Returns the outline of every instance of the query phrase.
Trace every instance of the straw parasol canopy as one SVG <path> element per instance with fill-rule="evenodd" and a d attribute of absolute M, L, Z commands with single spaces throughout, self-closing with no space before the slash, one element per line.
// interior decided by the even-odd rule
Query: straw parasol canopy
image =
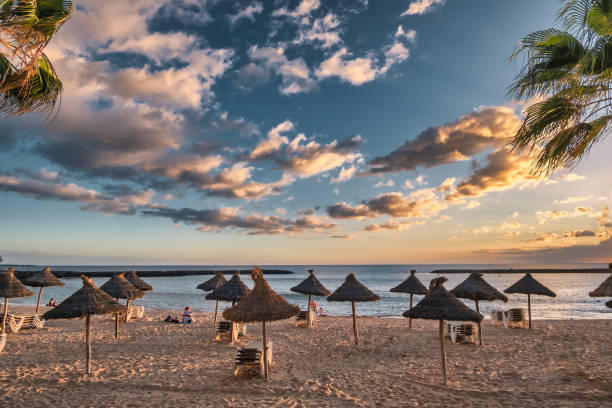
<path fill-rule="evenodd" d="M 359 339 L 357 325 L 356 321 L 355 302 L 379 301 L 380 297 L 371 291 L 357 280 L 354 274 L 350 273 L 346 278 L 344 283 L 330 295 L 327 298 L 328 301 L 350 301 L 352 305 L 352 313 L 355 345 L 359 345 Z"/>
<path fill-rule="evenodd" d="M 240 272 L 236 271 L 231 279 L 226 283 L 218 288 L 207 294 L 205 298 L 209 300 L 215 300 L 236 302 L 240 300 L 248 294 L 250 290 L 244 283 L 240 278 Z"/>
<path fill-rule="evenodd" d="M 14 268 L 10 266 L 6 272 L 0 272 L 0 297 L 5 297 L 4 305 L 4 309 L 2 321 L 2 334 L 6 333 L 5 332 L 6 321 L 8 310 L 8 298 L 28 297 L 34 295 L 34 293 L 25 287 L 14 275 Z"/>
<path fill-rule="evenodd" d="M 491 301 L 500 300 L 504 302 L 508 301 L 507 297 L 485 281 L 482 273 L 473 272 L 462 282 L 449 292 L 459 298 L 469 299 L 475 302 L 476 310 L 479 314 L 479 306 L 478 302 L 482 300 L 487 301 Z M 481 324 L 479 321 L 478 323 L 479 345 L 483 346 L 482 335 L 482 329 Z"/>
<path fill-rule="evenodd" d="M 212 291 L 224 285 L 227 281 L 222 273 L 216 272 L 214 277 L 198 285 L 196 288 L 205 291 Z M 217 298 L 216 302 L 213 322 L 213 326 L 216 327 L 218 308 L 218 304 L 219 300 Z"/>
<path fill-rule="evenodd" d="M 100 289 L 108 294 L 112 297 L 117 299 L 126 299 L 126 307 L 125 322 L 127 323 L 128 319 L 129 305 L 130 301 L 144 297 L 144 292 L 141 291 L 129 282 L 125 277 L 123 272 L 114 274 L 112 278 L 102 285 Z M 115 337 L 117 340 L 119 333 L 119 319 L 117 314 L 115 317 Z"/>
<path fill-rule="evenodd" d="M 444 320 L 459 321 L 471 321 L 479 323 L 484 318 L 481 314 L 470 309 L 445 288 L 443 285 L 447 280 L 445 277 L 433 279 L 430 285 L 431 289 L 428 295 L 415 306 L 407 311 L 403 313 L 403 317 L 433 320 L 439 320 L 439 331 L 442 360 L 443 378 L 444 386 L 447 382 L 446 367 L 446 358 L 444 340 Z"/>
<path fill-rule="evenodd" d="M 266 321 L 273 321 L 286 319 L 299 314 L 299 307 L 291 304 L 273 290 L 265 279 L 261 269 L 257 267 L 252 270 L 251 276 L 254 282 L 254 288 L 236 304 L 223 312 L 223 317 L 231 321 L 246 322 L 262 322 L 264 361 L 264 372 L 266 380 L 268 379 L 268 369 L 267 350 L 268 350 L 265 325 Z"/>
<path fill-rule="evenodd" d="M 309 328 L 311 327 L 310 315 L 311 313 L 311 300 L 312 296 L 326 296 L 330 295 L 330 291 L 322 285 L 315 275 L 313 269 L 308 269 L 309 276 L 299 284 L 289 289 L 294 292 L 308 295 L 307 312 L 307 323 L 306 327 Z"/>
<path fill-rule="evenodd" d="M 147 283 L 137 276 L 136 272 L 133 270 L 126 274 L 125 273 L 125 278 L 134 286 L 143 292 L 151 291 L 153 290 L 152 286 Z"/>
<path fill-rule="evenodd" d="M 109 295 L 97 287 L 91 278 L 82 275 L 83 286 L 56 307 L 46 312 L 43 316 L 44 319 L 69 319 L 86 317 L 86 373 L 91 375 L 91 369 L 90 365 L 91 355 L 90 329 L 91 325 L 91 315 L 100 314 L 120 313 L 125 311 L 125 308 Z"/>
<path fill-rule="evenodd" d="M 590 297 L 612 297 L 612 273 L 598 288 L 591 292 L 589 294 Z"/>
<path fill-rule="evenodd" d="M 50 272 L 50 267 L 47 267 L 41 271 L 35 272 L 27 278 L 22 280 L 22 283 L 28 286 L 40 288 L 37 302 L 36 313 L 40 312 L 39 311 L 40 303 L 43 287 L 60 286 L 65 286 L 65 284 L 54 275 Z"/>
<path fill-rule="evenodd" d="M 504 293 L 512 294 L 516 293 L 521 294 L 527 294 L 528 298 L 529 329 L 532 329 L 531 316 L 531 301 L 530 299 L 531 295 L 540 295 L 552 297 L 556 297 L 556 294 L 551 290 L 546 287 L 532 277 L 531 273 L 528 272 L 527 274 L 505 290 Z"/>
<path fill-rule="evenodd" d="M 391 292 L 402 293 L 406 293 L 410 294 L 410 308 L 414 307 L 413 306 L 413 294 L 426 295 L 427 293 L 427 288 L 420 282 L 416 276 L 416 270 L 411 270 L 410 275 L 407 279 L 394 288 L 390 289 Z M 412 319 L 409 319 L 409 329 L 412 328 Z"/>

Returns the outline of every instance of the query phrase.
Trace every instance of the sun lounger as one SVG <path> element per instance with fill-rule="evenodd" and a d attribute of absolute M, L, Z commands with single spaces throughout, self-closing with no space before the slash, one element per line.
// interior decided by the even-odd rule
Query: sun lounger
<path fill-rule="evenodd" d="M 514 328 L 516 327 L 525 328 L 526 322 L 525 313 L 525 309 L 519 308 L 510 309 L 503 314 L 504 322 L 504 327 L 509 328 Z"/>
<path fill-rule="evenodd" d="M 7 334 L 5 333 L 0 335 L 0 352 L 2 352 L 6 344 Z"/>
<path fill-rule="evenodd" d="M 16 333 L 20 330 L 24 328 L 40 328 L 44 327 L 44 321 L 37 315 L 17 315 L 8 313 L 7 317 L 7 321 L 9 329 L 12 333 Z"/>
<path fill-rule="evenodd" d="M 234 375 L 237 376 L 264 376 L 264 366 L 262 342 L 250 342 L 246 347 L 242 347 L 237 350 L 235 361 Z M 268 341 L 268 350 L 267 354 L 268 360 L 268 368 L 272 363 L 272 343 Z"/>
<path fill-rule="evenodd" d="M 491 313 L 491 320 L 492 324 L 500 326 L 504 326 L 504 314 L 505 312 L 501 310 L 492 310 Z"/>
<path fill-rule="evenodd" d="M 453 343 L 476 343 L 477 328 L 473 324 L 469 323 L 448 323 L 447 329 L 447 337 L 449 337 Z"/>
<path fill-rule="evenodd" d="M 142 318 L 144 315 L 144 306 L 131 306 L 129 312 L 128 311 L 127 321 L 132 320 L 138 318 Z"/>
<path fill-rule="evenodd" d="M 231 322 L 227 321 L 219 321 L 216 328 L 215 335 L 215 340 L 220 341 L 226 341 L 230 342 L 237 341 L 238 337 L 242 337 L 246 335 L 246 325 L 242 323 L 234 323 L 234 337 L 232 340 L 231 326 Z"/>
<path fill-rule="evenodd" d="M 308 324 L 308 312 L 306 311 L 300 311 L 296 318 L 296 322 L 295 323 L 296 327 L 308 327 L 307 322 Z M 314 327 L 314 312 L 310 314 L 310 327 Z"/>

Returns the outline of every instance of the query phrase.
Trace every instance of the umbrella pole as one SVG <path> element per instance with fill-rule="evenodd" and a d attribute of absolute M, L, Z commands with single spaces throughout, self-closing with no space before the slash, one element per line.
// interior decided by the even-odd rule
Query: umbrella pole
<path fill-rule="evenodd" d="M 91 315 L 88 314 L 86 317 L 86 374 L 89 375 L 91 374 L 91 346 L 90 333 L 91 319 Z"/>
<path fill-rule="evenodd" d="M 445 350 L 444 333 L 444 320 L 440 319 L 439 322 L 439 329 L 440 343 L 441 349 L 442 363 L 443 379 L 443 383 L 446 387 L 447 383 L 446 360 Z"/>
<path fill-rule="evenodd" d="M 358 345 L 359 343 L 359 339 L 357 326 L 356 319 L 355 304 L 353 300 L 352 302 L 352 309 L 353 325 L 355 341 L 355 344 Z"/>
<path fill-rule="evenodd" d="M 266 332 L 266 330 L 265 321 L 262 322 L 263 344 L 263 350 L 264 368 L 264 372 L 265 380 L 267 381 L 269 377 L 268 366 L 268 358 L 267 360 L 268 350 Z"/>
<path fill-rule="evenodd" d="M 6 324 L 7 314 L 8 298 L 5 297 L 4 306 L 3 316 L 2 323 L 2 334 L 6 333 L 5 332 L 5 328 Z"/>
<path fill-rule="evenodd" d="M 413 295 L 414 294 L 410 293 L 410 309 L 412 309 L 413 305 Z M 409 318 L 409 329 L 413 328 L 412 327 L 412 318 Z"/>
<path fill-rule="evenodd" d="M 38 314 L 39 310 L 40 303 L 43 287 L 40 287 L 37 303 L 36 312 L 34 313 Z"/>
<path fill-rule="evenodd" d="M 216 300 L 215 312 L 214 317 L 213 325 L 216 329 L 217 316 L 218 306 L 218 300 Z"/>
<path fill-rule="evenodd" d="M 118 339 L 119 337 L 118 333 L 119 331 L 119 315 L 117 312 L 115 315 L 115 339 Z"/>
<path fill-rule="evenodd" d="M 310 320 L 311 312 L 311 299 L 312 295 L 310 293 L 308 298 L 307 315 L 307 328 L 310 328 L 311 326 Z"/>
<path fill-rule="evenodd" d="M 530 331 L 532 329 L 531 316 L 531 309 L 530 294 L 528 294 L 528 305 L 529 323 L 529 327 Z"/>
<path fill-rule="evenodd" d="M 125 322 L 127 325 L 129 313 L 130 299 L 127 299 L 126 307 L 126 311 Z"/>
<path fill-rule="evenodd" d="M 481 346 L 483 346 L 482 333 L 481 323 L 479 320 L 478 325 L 479 344 Z M 481 313 L 479 311 L 479 307 L 478 300 L 475 300 L 476 309 L 477 313 Z"/>
<path fill-rule="evenodd" d="M 230 333 L 231 339 L 230 344 L 233 344 L 234 342 L 234 322 L 232 319 L 231 324 L 231 329 Z M 235 304 L 235 301 L 232 301 L 232 308 Z"/>

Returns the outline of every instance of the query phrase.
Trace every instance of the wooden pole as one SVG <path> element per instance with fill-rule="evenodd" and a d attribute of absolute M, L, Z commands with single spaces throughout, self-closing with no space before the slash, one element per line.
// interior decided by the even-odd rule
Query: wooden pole
<path fill-rule="evenodd" d="M 129 310 L 130 303 L 130 299 L 127 299 L 126 307 L 126 311 L 125 322 L 126 323 L 128 322 Z"/>
<path fill-rule="evenodd" d="M 234 322 L 232 319 L 231 324 L 231 329 L 230 333 L 231 339 L 230 343 L 233 344 L 234 342 Z M 232 308 L 235 305 L 235 301 L 232 301 Z"/>
<path fill-rule="evenodd" d="M 264 376 L 266 381 L 268 380 L 269 376 L 269 371 L 267 355 L 268 355 L 268 348 L 267 343 L 266 330 L 265 321 L 262 322 L 263 344 L 263 348 L 264 370 Z"/>
<path fill-rule="evenodd" d="M 358 331 L 356 320 L 355 303 L 356 302 L 352 301 L 352 309 L 353 325 L 355 341 L 355 345 L 357 345 L 359 344 L 359 340 Z"/>
<path fill-rule="evenodd" d="M 413 305 L 413 293 L 410 293 L 410 309 L 412 309 Z M 409 329 L 413 328 L 412 327 L 412 318 L 409 318 Z"/>
<path fill-rule="evenodd" d="M 91 375 L 91 346 L 90 333 L 91 319 L 91 315 L 88 314 L 86 317 L 86 373 L 87 375 Z"/>
<path fill-rule="evenodd" d="M 478 325 L 479 346 L 483 346 L 482 333 L 481 323 L 479 320 Z M 475 300 L 476 309 L 477 313 L 481 313 L 479 311 L 479 305 L 478 300 Z"/>
<path fill-rule="evenodd" d="M 113 316 L 115 316 L 115 339 L 118 339 L 119 337 L 118 332 L 119 334 L 119 314 L 117 313 Z"/>
<path fill-rule="evenodd" d="M 446 359 L 445 351 L 444 332 L 444 320 L 440 319 L 439 322 L 439 333 L 440 339 L 441 353 L 442 361 L 443 381 L 443 385 L 447 385 Z"/>
<path fill-rule="evenodd" d="M 216 300 L 215 312 L 214 315 L 213 325 L 216 329 L 217 316 L 218 308 L 218 300 Z"/>
<path fill-rule="evenodd" d="M 531 314 L 531 309 L 530 294 L 528 294 L 528 305 L 529 323 L 529 327 L 530 331 L 532 329 Z"/>
<path fill-rule="evenodd" d="M 5 332 L 5 328 L 6 324 L 7 314 L 8 298 L 6 297 L 5 296 L 4 307 L 2 323 L 2 334 L 6 333 Z"/>
<path fill-rule="evenodd" d="M 310 293 L 308 298 L 307 315 L 307 328 L 310 328 L 311 326 L 310 320 L 311 312 L 311 299 L 312 295 Z"/>
<path fill-rule="evenodd" d="M 36 312 L 34 313 L 38 314 L 39 310 L 40 303 L 43 287 L 40 287 L 37 303 Z"/>

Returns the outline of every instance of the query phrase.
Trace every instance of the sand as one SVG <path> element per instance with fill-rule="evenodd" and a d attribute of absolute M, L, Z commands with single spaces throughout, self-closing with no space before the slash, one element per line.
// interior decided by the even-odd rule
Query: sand
<path fill-rule="evenodd" d="M 267 325 L 268 338 L 273 342 L 274 361 L 269 382 L 256 378 L 233 378 L 233 360 L 237 346 L 213 342 L 212 315 L 195 312 L 197 323 L 189 328 L 160 322 L 170 311 L 147 310 L 144 319 L 120 325 L 120 339 L 114 340 L 111 316 L 93 317 L 93 376 L 84 376 L 84 319 L 48 321 L 44 329 L 25 330 L 9 335 L 5 350 L 0 355 L 0 407 L 69 407 L 73 406 L 152 407 L 405 407 L 413 406 L 451 407 L 609 407 L 612 403 L 612 320 L 535 321 L 535 330 L 498 328 L 485 321 L 483 328 L 485 346 L 446 344 L 449 384 L 442 387 L 437 322 L 414 320 L 412 330 L 407 329 L 407 318 L 358 318 L 362 343 L 357 347 L 353 343 L 350 317 L 327 317 L 319 320 L 315 330 L 296 328 L 291 319 Z M 261 339 L 261 325 L 249 325 L 246 342 Z M 32 311 L 31 307 L 12 307 L 13 311 Z"/>

